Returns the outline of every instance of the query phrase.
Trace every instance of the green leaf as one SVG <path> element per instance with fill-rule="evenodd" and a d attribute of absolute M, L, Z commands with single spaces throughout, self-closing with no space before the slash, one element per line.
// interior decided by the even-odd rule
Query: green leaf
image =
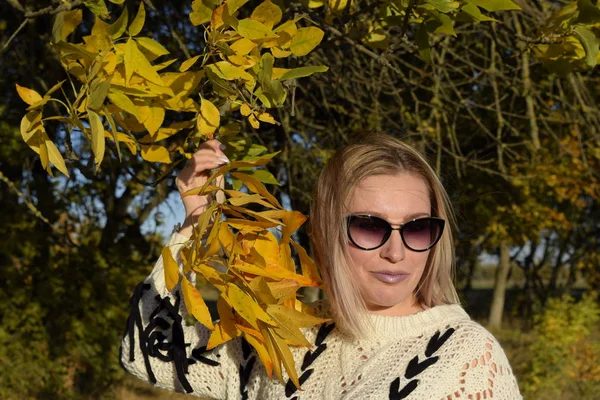
<path fill-rule="evenodd" d="M 257 179 L 261 182 L 268 184 L 280 185 L 280 184 L 272 173 L 265 169 L 257 169 L 259 170 L 244 171 L 244 173 L 253 177 Z"/>
<path fill-rule="evenodd" d="M 92 133 L 92 139 L 91 143 L 92 147 L 92 151 L 94 155 L 96 167 L 97 172 L 103 159 L 105 151 L 105 140 L 104 129 L 103 124 L 100 117 L 94 111 L 88 110 L 88 117 L 90 126 Z"/>
<path fill-rule="evenodd" d="M 454 11 L 460 6 L 460 2 L 453 0 L 426 0 L 425 2 L 432 5 L 434 8 L 440 12 L 444 13 L 448 13 Z"/>
<path fill-rule="evenodd" d="M 449 16 L 440 13 L 437 17 L 442 24 L 434 31 L 437 33 L 441 33 L 451 35 L 456 37 L 456 34 L 453 27 L 453 21 Z"/>
<path fill-rule="evenodd" d="M 137 36 L 141 31 L 144 25 L 146 16 L 146 12 L 145 10 L 143 1 L 141 1 L 139 7 L 138 12 L 132 23 L 130 24 L 129 29 L 129 34 L 132 36 Z"/>
<path fill-rule="evenodd" d="M 468 3 L 471 3 L 486 10 L 490 12 L 502 11 L 515 10 L 521 10 L 521 8 L 511 0 L 467 0 Z"/>
<path fill-rule="evenodd" d="M 428 33 L 425 24 L 421 24 L 415 38 L 415 41 L 419 49 L 419 54 L 426 62 L 430 63 L 432 62 L 431 53 L 431 49 L 429 43 Z"/>
<path fill-rule="evenodd" d="M 320 73 L 328 71 L 329 68 L 326 66 L 311 66 L 305 67 L 295 68 L 287 72 L 278 79 L 282 81 L 284 80 L 293 79 L 310 76 L 315 73 Z"/>
<path fill-rule="evenodd" d="M 590 0 L 577 0 L 577 6 L 579 9 L 579 13 L 576 22 L 583 24 L 596 24 L 600 23 L 600 6 L 596 5 Z"/>
<path fill-rule="evenodd" d="M 597 57 L 599 50 L 599 40 L 594 33 L 590 30 L 580 25 L 574 28 L 574 35 L 581 43 L 584 49 L 586 54 L 585 61 L 588 66 L 593 67 L 597 64 Z"/>
<path fill-rule="evenodd" d="M 487 16 L 483 14 L 479 8 L 474 4 L 470 3 L 466 3 L 461 9 L 464 13 L 470 16 L 473 20 L 477 22 L 486 21 L 496 21 L 495 19 Z"/>

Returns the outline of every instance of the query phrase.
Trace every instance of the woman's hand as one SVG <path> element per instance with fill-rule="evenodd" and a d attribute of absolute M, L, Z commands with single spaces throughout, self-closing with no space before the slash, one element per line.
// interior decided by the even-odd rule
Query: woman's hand
<path fill-rule="evenodd" d="M 190 190 L 204 185 L 211 174 L 211 170 L 220 167 L 230 161 L 223 152 L 225 146 L 216 140 L 209 140 L 199 146 L 198 150 L 194 153 L 193 157 L 188 160 L 176 179 L 176 185 L 181 195 Z M 211 195 L 194 195 L 181 198 L 185 208 L 186 218 L 179 234 L 187 237 L 191 236 L 194 219 L 204 211 L 208 205 L 214 200 Z M 217 183 L 220 187 L 222 185 L 223 177 L 219 177 Z"/>

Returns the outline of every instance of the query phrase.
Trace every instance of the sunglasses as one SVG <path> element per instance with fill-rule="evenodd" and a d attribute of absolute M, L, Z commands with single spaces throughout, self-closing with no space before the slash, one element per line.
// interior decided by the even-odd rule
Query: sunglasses
<path fill-rule="evenodd" d="M 445 224 L 445 220 L 440 218 L 430 217 L 417 218 L 400 225 L 398 228 L 394 228 L 385 220 L 376 216 L 364 215 L 352 215 L 347 217 L 347 231 L 350 241 L 357 247 L 364 250 L 374 250 L 384 245 L 391 235 L 392 231 L 398 230 L 405 246 L 409 249 L 416 252 L 423 252 L 429 250 L 438 242 L 442 235 Z"/>

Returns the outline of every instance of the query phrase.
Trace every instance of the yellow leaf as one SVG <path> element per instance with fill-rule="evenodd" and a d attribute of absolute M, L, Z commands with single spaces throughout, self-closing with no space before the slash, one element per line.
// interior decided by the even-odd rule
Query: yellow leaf
<path fill-rule="evenodd" d="M 272 79 L 275 80 L 279 79 L 282 76 L 289 71 L 291 71 L 291 69 L 283 68 L 273 68 L 272 73 Z M 274 55 L 276 54 L 272 54 L 276 57 L 278 57 Z"/>
<path fill-rule="evenodd" d="M 213 10 L 211 17 L 210 24 L 210 30 L 215 31 L 220 28 L 224 25 L 223 15 L 227 7 L 227 4 L 222 4 Z"/>
<path fill-rule="evenodd" d="M 283 208 L 278 201 L 266 188 L 259 180 L 247 174 L 241 173 L 232 173 L 232 176 L 242 181 L 247 187 L 251 191 L 259 194 L 268 200 L 272 204 L 274 204 L 278 208 Z"/>
<path fill-rule="evenodd" d="M 207 345 L 207 350 L 215 347 L 222 343 L 230 340 L 241 335 L 241 331 L 236 327 L 235 320 L 231 307 L 221 295 L 217 301 L 217 309 L 219 317 L 219 323 L 215 326 L 215 330 L 211 336 Z M 219 331 L 218 336 L 214 338 L 213 337 L 216 331 Z M 216 342 L 218 338 L 219 343 Z"/>
<path fill-rule="evenodd" d="M 59 151 L 53 142 L 47 139 L 45 142 L 47 149 L 50 162 L 60 171 L 69 178 L 69 175 L 64 159 Z"/>
<path fill-rule="evenodd" d="M 50 176 L 53 176 L 52 171 L 50 167 L 49 160 L 48 149 L 46 143 L 47 142 L 41 142 L 39 146 L 39 150 L 40 160 L 43 168 L 48 172 Z"/>
<path fill-rule="evenodd" d="M 227 258 L 232 253 L 239 253 L 242 251 L 236 239 L 236 235 L 228 228 L 227 224 L 221 224 L 219 230 L 219 240 L 222 247 L 226 252 Z"/>
<path fill-rule="evenodd" d="M 192 9 L 189 15 L 191 23 L 195 26 L 209 22 L 211 18 L 214 7 L 215 7 L 213 2 L 205 0 L 194 0 L 192 4 Z"/>
<path fill-rule="evenodd" d="M 247 103 L 245 103 L 241 106 L 240 111 L 243 116 L 247 116 L 251 114 L 253 112 Z"/>
<path fill-rule="evenodd" d="M 198 117 L 198 128 L 201 133 L 207 136 L 212 139 L 215 131 L 220 123 L 220 113 L 217 107 L 213 103 L 208 100 L 203 98 L 201 100 L 200 113 Z"/>
<path fill-rule="evenodd" d="M 272 379 L 273 363 L 265 344 L 260 342 L 259 340 L 252 336 L 246 336 L 246 339 L 251 346 L 255 349 L 265 369 L 269 379 Z"/>
<path fill-rule="evenodd" d="M 272 47 L 270 50 L 272 54 L 275 58 L 285 58 L 291 55 L 292 53 L 291 51 L 287 50 L 283 50 L 278 47 Z M 273 75 L 273 79 L 278 79 L 274 76 L 276 75 Z"/>
<path fill-rule="evenodd" d="M 274 329 L 280 336 L 288 341 L 292 342 L 296 345 L 310 347 L 310 342 L 308 342 L 300 330 L 300 320 L 296 320 L 299 317 L 304 319 L 305 315 L 287 307 L 278 305 L 267 305 L 267 311 L 278 324 L 277 328 Z M 306 326 L 314 325 L 323 322 L 319 319 L 314 319 L 318 322 L 311 323 Z M 306 324 L 307 319 L 304 320 Z"/>
<path fill-rule="evenodd" d="M 252 297 L 233 283 L 228 284 L 227 296 L 226 301 L 236 310 L 240 316 L 246 320 L 250 325 L 256 329 L 259 329 L 257 319 L 274 326 L 276 323 L 256 302 Z"/>
<path fill-rule="evenodd" d="M 283 279 L 273 282 L 267 282 L 266 284 L 270 292 L 276 299 L 295 297 L 298 289 L 301 287 L 300 283 L 294 280 L 290 279 Z"/>
<path fill-rule="evenodd" d="M 157 145 L 141 145 L 141 152 L 142 158 L 146 160 L 152 162 L 171 163 L 170 155 L 168 151 L 165 147 Z"/>
<path fill-rule="evenodd" d="M 209 329 L 214 330 L 214 326 L 211 317 L 210 312 L 199 291 L 189 281 L 185 276 L 183 276 L 182 285 L 182 290 L 185 303 L 188 312 L 192 314 L 198 321 Z"/>
<path fill-rule="evenodd" d="M 134 103 L 130 100 L 128 96 L 121 91 L 113 89 L 110 89 L 108 96 L 112 103 L 120 108 L 125 111 L 137 117 L 138 112 L 137 108 Z"/>
<path fill-rule="evenodd" d="M 272 124 L 276 124 L 277 123 L 274 118 L 273 116 L 266 112 L 263 112 L 258 115 L 258 118 L 260 121 Z"/>
<path fill-rule="evenodd" d="M 232 44 L 230 47 L 237 55 L 245 55 L 247 54 L 256 47 L 257 47 L 257 43 L 245 38 L 241 38 Z"/>
<path fill-rule="evenodd" d="M 169 247 L 164 247 L 162 250 L 162 256 L 164 268 L 165 280 L 166 288 L 170 293 L 179 281 L 179 268 L 175 260 Z"/>
<path fill-rule="evenodd" d="M 81 8 L 76 10 L 66 11 L 58 13 L 56 16 L 52 30 L 53 42 L 56 43 L 67 38 L 76 28 L 80 24 L 82 20 L 82 12 Z"/>
<path fill-rule="evenodd" d="M 254 129 L 258 129 L 260 125 L 260 124 L 254 114 L 253 114 L 248 117 L 248 120 L 250 124 Z"/>
<path fill-rule="evenodd" d="M 255 20 L 263 24 L 268 28 L 271 29 L 282 20 L 282 12 L 279 6 L 273 4 L 270 0 L 266 0 L 257 7 L 256 8 L 251 15 L 251 19 Z"/>
<path fill-rule="evenodd" d="M 125 52 L 124 59 L 126 75 L 125 78 L 126 86 L 128 83 L 134 71 L 141 76 L 149 81 L 164 87 L 164 83 L 159 75 L 138 47 L 135 40 L 131 39 L 125 44 Z"/>
<path fill-rule="evenodd" d="M 155 135 L 164 121 L 165 113 L 164 107 L 156 105 L 150 106 L 138 106 L 138 119 L 144 126 L 148 131 L 151 136 Z"/>
<path fill-rule="evenodd" d="M 228 56 L 227 59 L 234 65 L 246 68 L 248 68 L 252 66 L 252 61 L 245 57 L 244 56 L 232 55 L 233 56 Z"/>
<path fill-rule="evenodd" d="M 346 7 L 348 3 L 348 0 L 328 0 L 329 5 L 329 9 L 332 13 L 337 14 L 341 13 Z"/>
<path fill-rule="evenodd" d="M 245 320 L 252 326 L 258 329 L 258 325 L 257 318 L 251 305 L 255 301 L 251 297 L 242 291 L 238 286 L 233 283 L 227 283 L 227 293 L 225 298 L 230 306 Z"/>
<path fill-rule="evenodd" d="M 126 30 L 129 18 L 128 17 L 128 8 L 124 7 L 122 13 L 116 21 L 107 28 L 109 33 L 113 39 L 118 39 Z"/>
<path fill-rule="evenodd" d="M 253 337 L 259 340 L 264 342 L 265 338 L 264 337 L 260 331 L 243 325 L 241 324 L 236 324 L 236 327 L 246 334 L 245 336 L 246 338 L 249 336 Z"/>
<path fill-rule="evenodd" d="M 41 123 L 42 113 L 43 112 L 39 109 L 27 112 L 21 121 L 20 127 L 20 131 L 24 141 L 27 143 L 36 131 L 36 127 Z"/>
<path fill-rule="evenodd" d="M 308 27 L 304 28 L 300 28 L 297 32 L 290 45 L 290 49 L 294 55 L 299 56 L 303 56 L 311 52 L 321 41 L 323 39 L 324 33 L 321 29 L 314 27 Z"/>
<path fill-rule="evenodd" d="M 309 257 L 306 251 L 303 247 L 291 240 L 290 242 L 294 247 L 299 256 L 302 270 L 302 274 L 307 277 L 316 282 L 322 283 L 321 279 L 315 264 L 313 260 Z"/>
<path fill-rule="evenodd" d="M 272 333 L 268 332 L 265 336 L 266 339 L 265 346 L 269 355 L 269 357 L 272 361 L 273 372 L 274 372 L 276 377 L 281 381 L 283 381 L 282 373 L 281 368 L 281 359 L 279 355 L 275 349 L 274 342 L 272 338 Z"/>
<path fill-rule="evenodd" d="M 230 15 L 231 14 L 233 14 L 235 12 L 245 4 L 246 4 L 248 0 L 228 0 L 227 3 Z"/>
<path fill-rule="evenodd" d="M 155 135 L 147 135 L 137 140 L 141 143 L 147 144 L 160 141 L 170 137 L 180 132 L 184 129 L 192 127 L 195 123 L 192 121 L 180 121 L 172 124 L 167 127 L 163 127 L 159 128 Z"/>
<path fill-rule="evenodd" d="M 132 23 L 130 24 L 129 29 L 129 34 L 132 36 L 137 36 L 141 31 L 145 22 L 146 14 L 146 13 L 143 2 L 140 2 L 138 12 Z"/>
<path fill-rule="evenodd" d="M 180 72 L 184 72 L 186 71 L 199 59 L 200 55 L 197 55 L 187 60 L 182 63 L 179 69 Z"/>
<path fill-rule="evenodd" d="M 278 337 L 269 330 L 269 335 L 273 346 L 287 373 L 289 377 L 297 388 L 300 388 L 295 364 L 294 359 L 288 345 L 284 341 L 284 340 Z"/>
<path fill-rule="evenodd" d="M 135 39 L 138 45 L 143 49 L 157 57 L 164 55 L 169 54 L 169 51 L 164 48 L 161 44 L 150 38 L 144 37 L 139 37 Z"/>
<path fill-rule="evenodd" d="M 222 61 L 209 65 L 208 68 L 218 76 L 223 79 L 230 80 L 239 79 L 243 79 L 247 81 L 253 81 L 256 79 L 243 69 L 239 67 L 235 66 L 230 63 L 226 61 Z"/>
<path fill-rule="evenodd" d="M 263 259 L 265 263 L 265 266 L 274 265 L 278 265 L 279 253 L 279 244 L 277 239 L 272 232 L 267 231 L 263 234 L 258 236 L 254 242 L 252 250 L 259 254 Z M 253 260 L 248 260 L 251 262 Z"/>
<path fill-rule="evenodd" d="M 240 20 L 237 28 L 237 32 L 242 36 L 247 39 L 252 40 L 260 40 L 277 38 L 279 36 L 273 32 L 270 28 L 259 22 L 255 20 L 251 19 L 244 19 Z"/>
<path fill-rule="evenodd" d="M 35 90 L 20 86 L 20 85 L 16 84 L 16 88 L 19 95 L 23 101 L 29 105 L 33 105 L 42 101 L 43 100 L 40 94 L 36 91 Z"/>
<path fill-rule="evenodd" d="M 103 124 L 98 114 L 97 115 L 94 111 L 88 110 L 88 115 L 89 123 L 92 133 L 92 138 L 91 143 L 92 147 L 92 151 L 94 155 L 96 167 L 96 171 L 98 170 L 101 163 L 103 159 L 105 151 L 105 140 L 104 129 Z"/>
<path fill-rule="evenodd" d="M 107 96 L 110 85 L 110 80 L 105 80 L 101 81 L 98 77 L 98 79 L 94 79 L 90 85 L 88 98 L 86 106 L 94 110 L 98 109 L 102 107 Z"/>

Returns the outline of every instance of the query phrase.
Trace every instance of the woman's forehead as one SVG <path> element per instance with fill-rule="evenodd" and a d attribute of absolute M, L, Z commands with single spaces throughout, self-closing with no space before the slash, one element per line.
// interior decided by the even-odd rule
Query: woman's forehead
<path fill-rule="evenodd" d="M 371 212 L 377 215 L 386 216 L 392 218 L 400 218 L 407 215 L 422 214 L 430 214 L 431 204 L 429 190 L 428 186 L 422 178 L 414 174 L 404 173 L 389 175 L 376 175 L 365 178 L 356 186 L 350 198 L 348 206 L 350 212 Z"/>

